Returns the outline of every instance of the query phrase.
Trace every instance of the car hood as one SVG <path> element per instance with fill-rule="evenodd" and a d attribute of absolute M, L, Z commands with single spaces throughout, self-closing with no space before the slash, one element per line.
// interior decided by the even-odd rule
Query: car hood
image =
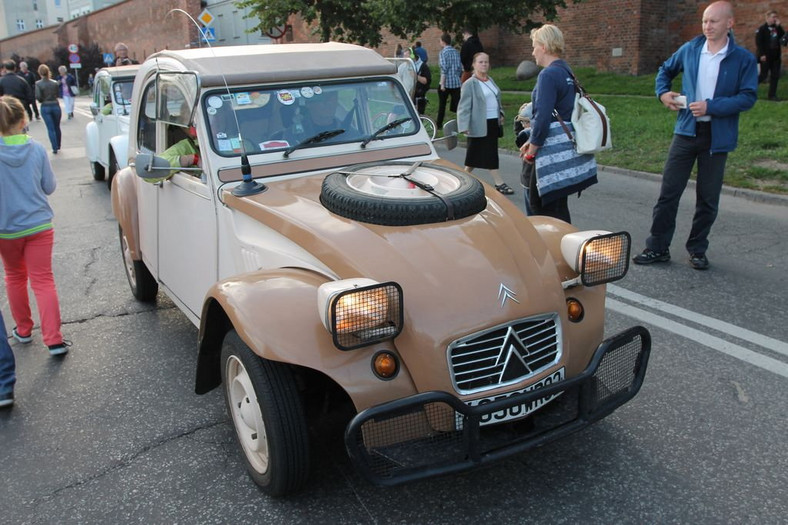
<path fill-rule="evenodd" d="M 226 192 L 223 197 L 227 205 L 278 231 L 307 250 L 341 278 L 366 277 L 380 282 L 395 281 L 402 287 L 404 299 L 404 330 L 396 339 L 396 345 L 419 389 L 451 388 L 451 384 L 435 384 L 435 377 L 447 378 L 446 350 L 451 341 L 490 327 L 538 314 L 557 313 L 565 323 L 565 299 L 556 265 L 543 240 L 519 209 L 505 198 L 492 191 L 487 194 L 488 205 L 482 212 L 460 220 L 404 227 L 368 224 L 338 216 L 325 209 L 319 199 L 323 177 L 307 177 L 269 183 L 267 192 L 240 198 Z"/>

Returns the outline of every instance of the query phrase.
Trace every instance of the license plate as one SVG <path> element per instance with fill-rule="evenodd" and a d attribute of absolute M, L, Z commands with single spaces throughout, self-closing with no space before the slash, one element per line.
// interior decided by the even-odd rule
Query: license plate
<path fill-rule="evenodd" d="M 561 395 L 561 392 L 555 394 L 534 400 L 530 402 L 513 406 L 507 409 L 484 415 L 479 422 L 481 426 L 489 425 L 522 418 L 534 412 Z M 539 381 L 523 389 L 498 395 L 498 396 L 467 401 L 466 404 L 470 406 L 477 406 L 487 404 L 502 399 L 541 388 L 563 380 L 565 376 L 565 370 L 562 366 L 562 368 Z"/>

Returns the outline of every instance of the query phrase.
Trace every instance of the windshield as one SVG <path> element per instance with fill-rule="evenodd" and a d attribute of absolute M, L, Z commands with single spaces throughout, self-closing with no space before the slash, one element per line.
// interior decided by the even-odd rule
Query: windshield
<path fill-rule="evenodd" d="M 114 97 L 116 104 L 126 106 L 131 104 L 131 100 L 134 78 L 121 81 L 115 81 L 113 84 Z"/>
<path fill-rule="evenodd" d="M 222 156 L 237 156 L 242 153 L 253 154 L 278 152 L 281 157 L 286 150 L 303 149 L 341 143 L 362 142 L 381 128 L 396 120 L 411 117 L 406 122 L 380 134 L 377 140 L 412 134 L 417 131 L 419 120 L 400 85 L 388 78 L 374 78 L 336 83 L 313 83 L 283 86 L 231 89 L 229 93 L 217 90 L 209 92 L 202 98 L 213 149 Z M 322 139 L 309 141 L 319 135 Z"/>

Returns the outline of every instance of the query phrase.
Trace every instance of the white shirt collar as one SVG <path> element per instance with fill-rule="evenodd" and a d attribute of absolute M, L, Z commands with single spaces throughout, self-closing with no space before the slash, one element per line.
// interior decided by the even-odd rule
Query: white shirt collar
<path fill-rule="evenodd" d="M 717 52 L 712 55 L 718 55 L 723 54 L 723 55 L 727 52 L 730 42 L 730 38 L 726 36 L 726 42 L 724 46 Z M 708 54 L 712 54 L 708 46 L 709 42 L 707 38 L 702 49 L 702 53 Z"/>

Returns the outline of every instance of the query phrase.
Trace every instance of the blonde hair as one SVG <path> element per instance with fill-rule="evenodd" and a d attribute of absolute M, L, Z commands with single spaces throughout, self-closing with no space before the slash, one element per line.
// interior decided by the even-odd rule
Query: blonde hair
<path fill-rule="evenodd" d="M 0 134 L 5 135 L 10 135 L 16 128 L 20 122 L 26 118 L 26 112 L 24 107 L 18 99 L 9 95 L 0 96 Z"/>
<path fill-rule="evenodd" d="M 562 56 L 564 49 L 564 38 L 560 28 L 550 24 L 546 24 L 538 28 L 533 29 L 530 34 L 532 43 L 543 45 L 547 53 L 554 56 Z"/>
<path fill-rule="evenodd" d="M 41 64 L 38 68 L 38 72 L 39 76 L 43 78 L 48 80 L 51 76 L 51 72 L 49 68 L 46 64 Z"/>

